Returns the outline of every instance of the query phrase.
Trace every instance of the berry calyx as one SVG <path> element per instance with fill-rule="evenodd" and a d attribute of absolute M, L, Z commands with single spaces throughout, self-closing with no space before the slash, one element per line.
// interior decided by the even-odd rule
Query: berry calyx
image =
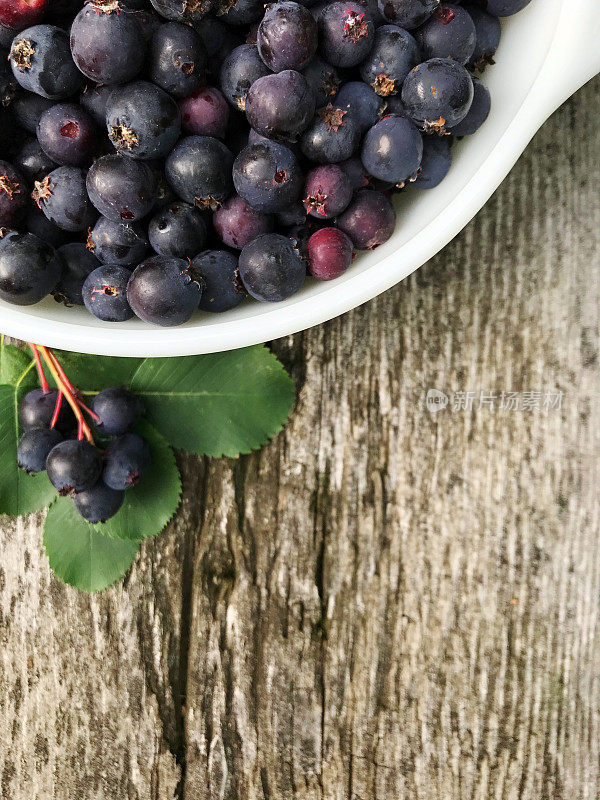
<path fill-rule="evenodd" d="M 34 181 L 34 189 L 31 196 L 39 208 L 41 208 L 41 204 L 43 200 L 48 200 L 52 195 L 52 183 L 50 177 L 48 176 L 42 180 L 44 181 Z"/>
<path fill-rule="evenodd" d="M 344 123 L 344 117 L 348 112 L 339 108 L 335 107 L 329 102 L 326 107 L 318 110 L 317 114 L 321 120 L 325 123 L 329 131 L 333 130 L 337 132 Z"/>
<path fill-rule="evenodd" d="M 368 36 L 369 34 L 368 24 L 365 20 L 365 14 L 359 14 L 352 10 L 347 10 L 344 12 L 346 16 L 344 24 L 344 37 L 349 38 L 356 42 L 362 37 Z"/>

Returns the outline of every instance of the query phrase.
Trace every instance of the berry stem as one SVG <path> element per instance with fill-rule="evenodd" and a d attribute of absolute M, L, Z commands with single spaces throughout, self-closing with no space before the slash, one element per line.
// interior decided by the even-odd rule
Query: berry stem
<path fill-rule="evenodd" d="M 52 360 L 57 371 L 65 384 L 76 400 L 81 409 L 83 409 L 94 421 L 98 421 L 99 419 L 98 415 L 93 412 L 81 399 L 80 393 L 73 385 L 68 378 L 62 366 L 55 355 L 51 350 L 48 350 L 49 355 Z"/>
<path fill-rule="evenodd" d="M 39 350 L 37 345 L 28 342 L 28 345 L 32 351 L 34 357 L 42 391 L 46 394 L 49 390 L 49 386 L 46 378 L 44 372 L 43 367 L 40 356 Z"/>
<path fill-rule="evenodd" d="M 60 412 L 62 405 L 63 395 L 60 390 L 58 393 L 54 411 L 53 416 L 51 420 L 50 427 L 54 428 L 57 422 Z"/>
<path fill-rule="evenodd" d="M 66 377 L 61 366 L 57 369 L 56 364 L 58 364 L 53 354 L 44 346 L 40 346 L 39 349 L 54 379 L 59 390 L 64 396 L 71 407 L 78 422 L 78 439 L 86 438 L 91 444 L 94 444 L 92 433 L 84 418 L 72 386 Z M 60 375 L 61 371 L 64 378 Z"/>

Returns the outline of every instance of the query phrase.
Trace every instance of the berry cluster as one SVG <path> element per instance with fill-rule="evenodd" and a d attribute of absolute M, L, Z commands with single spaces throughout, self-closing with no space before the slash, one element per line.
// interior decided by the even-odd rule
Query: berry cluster
<path fill-rule="evenodd" d="M 264 7 L 264 0 L 13 0 L 0 0 L 0 299 L 20 305 L 37 303 L 49 294 L 69 305 L 83 305 L 100 320 L 118 322 L 136 316 L 150 323 L 167 326 L 185 323 L 197 310 L 222 312 L 239 305 L 247 294 L 265 303 L 287 299 L 301 288 L 308 273 L 321 281 L 338 277 L 350 266 L 354 250 L 375 248 L 391 236 L 397 220 L 390 196 L 410 185 L 425 190 L 437 186 L 450 169 L 453 138 L 475 133 L 490 113 L 490 93 L 474 73 L 492 62 L 502 34 L 499 18 L 519 12 L 530 0 L 325 0 L 282 0 Z"/>
<path fill-rule="evenodd" d="M 93 397 L 89 409 L 84 403 L 80 394 L 68 380 L 55 355 L 47 348 L 31 345 L 37 364 L 41 387 L 26 394 L 19 404 L 18 417 L 23 432 L 18 444 L 17 455 L 18 466 L 30 474 L 46 471 L 50 481 L 60 494 L 72 496 L 78 513 L 90 523 L 103 523 L 116 514 L 123 502 L 125 491 L 136 484 L 151 464 L 150 448 L 144 438 L 130 430 L 144 413 L 143 405 L 139 398 L 123 387 L 107 388 Z M 42 365 L 43 356 L 59 388 L 51 389 L 48 385 Z M 95 444 L 92 431 L 83 414 L 88 415 L 95 433 L 106 445 L 102 451 Z"/>

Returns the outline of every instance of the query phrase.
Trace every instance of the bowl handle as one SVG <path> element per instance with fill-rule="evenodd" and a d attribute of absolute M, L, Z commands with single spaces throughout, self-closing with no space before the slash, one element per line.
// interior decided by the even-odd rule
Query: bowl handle
<path fill-rule="evenodd" d="M 543 80 L 548 99 L 552 98 L 554 110 L 576 91 L 600 71 L 600 10 L 598 0 L 566 0 L 562 5 L 555 36 L 545 63 L 545 67 L 539 77 Z"/>

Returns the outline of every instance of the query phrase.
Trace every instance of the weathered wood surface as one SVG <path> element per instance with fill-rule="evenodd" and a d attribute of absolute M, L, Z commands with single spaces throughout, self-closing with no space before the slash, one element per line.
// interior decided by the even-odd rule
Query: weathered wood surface
<path fill-rule="evenodd" d="M 395 290 L 339 320 L 273 345 L 293 372 L 300 388 L 297 410 L 287 431 L 258 455 L 234 461 L 182 460 L 186 492 L 180 513 L 165 534 L 147 546 L 124 584 L 92 599 L 65 587 L 51 577 L 41 548 L 40 517 L 1 524 L 0 541 L 0 796 L 12 800 L 182 800 L 559 800 L 594 800 L 600 796 L 600 504 L 598 490 L 600 443 L 600 192 L 599 79 L 563 107 L 543 129 L 484 211 L 445 251 Z M 451 390 L 561 390 L 562 411 L 426 411 L 423 398 L 430 387 Z"/>

